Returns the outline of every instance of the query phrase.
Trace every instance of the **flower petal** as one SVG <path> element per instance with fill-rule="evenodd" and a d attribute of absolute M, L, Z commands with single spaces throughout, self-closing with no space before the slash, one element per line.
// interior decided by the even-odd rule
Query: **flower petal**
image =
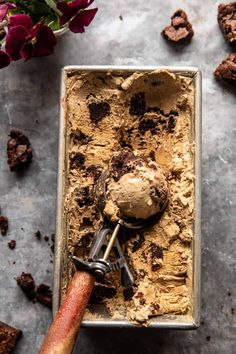
<path fill-rule="evenodd" d="M 5 67 L 9 65 L 10 63 L 10 58 L 8 54 L 1 50 L 0 51 L 0 69 Z"/>
<path fill-rule="evenodd" d="M 63 14 L 60 18 L 60 25 L 63 25 L 67 23 L 72 18 L 76 15 L 77 11 L 77 9 L 75 8 L 70 8 L 68 4 L 64 1 L 60 1 L 59 3 L 58 1 L 57 7 Z"/>
<path fill-rule="evenodd" d="M 33 46 L 31 42 L 26 42 L 22 47 L 20 51 L 21 56 L 24 61 L 25 61 L 29 60 L 32 56 L 33 48 Z"/>
<path fill-rule="evenodd" d="M 45 26 L 44 23 L 41 22 L 32 27 L 32 30 L 31 28 L 30 33 L 31 39 L 36 38 L 43 27 Z"/>
<path fill-rule="evenodd" d="M 51 28 L 45 25 L 41 28 L 41 29 L 37 36 L 37 38 L 33 51 L 32 56 L 36 57 L 45 56 L 51 55 L 54 51 L 54 48 L 57 42 L 56 38 Z"/>
<path fill-rule="evenodd" d="M 88 10 L 86 10 L 81 12 L 70 22 L 69 27 L 70 30 L 75 33 L 82 33 L 85 31 L 84 27 L 89 25 L 92 21 L 95 16 L 98 9 L 96 8 Z"/>
<path fill-rule="evenodd" d="M 33 25 L 32 20 L 30 16 L 23 14 L 18 14 L 11 16 L 9 19 L 9 29 L 11 28 L 19 25 L 25 27 L 29 32 Z"/>
<path fill-rule="evenodd" d="M 20 51 L 23 45 L 26 41 L 27 36 L 29 36 L 29 33 L 25 27 L 19 25 L 11 28 L 9 30 L 6 37 L 6 41 L 5 50 L 12 60 L 19 60 L 21 57 Z"/>
<path fill-rule="evenodd" d="M 5 18 L 8 11 L 8 6 L 5 4 L 1 5 L 0 6 L 0 22 L 2 22 Z"/>
<path fill-rule="evenodd" d="M 70 7 L 72 9 L 76 8 L 77 10 L 84 9 L 91 5 L 92 4 L 94 0 L 75 0 L 75 1 L 68 3 L 68 7 Z"/>

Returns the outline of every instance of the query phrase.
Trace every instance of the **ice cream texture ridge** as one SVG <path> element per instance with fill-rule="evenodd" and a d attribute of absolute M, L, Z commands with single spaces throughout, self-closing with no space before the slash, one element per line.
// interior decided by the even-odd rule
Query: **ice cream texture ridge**
<path fill-rule="evenodd" d="M 94 187 L 103 171 L 108 171 L 107 181 L 105 214 L 114 219 L 125 216 L 146 219 L 152 216 L 153 221 L 139 230 L 124 229 L 118 238 L 135 279 L 133 288 L 125 289 L 121 284 L 119 271 L 109 273 L 102 284 L 96 283 L 89 306 L 85 314 L 85 319 L 125 319 L 131 322 L 146 325 L 157 316 L 183 315 L 192 316 L 192 244 L 194 224 L 194 158 L 195 150 L 192 121 L 194 106 L 194 85 L 191 77 L 173 73 L 166 70 L 142 71 L 99 70 L 95 71 L 80 71 L 69 72 L 66 79 L 66 92 L 64 102 L 66 125 L 66 157 L 65 162 L 64 239 L 65 256 L 62 265 L 62 297 L 65 292 L 75 269 L 70 257 L 75 254 L 86 259 L 94 234 L 102 224 L 101 216 L 96 207 L 94 197 Z"/>

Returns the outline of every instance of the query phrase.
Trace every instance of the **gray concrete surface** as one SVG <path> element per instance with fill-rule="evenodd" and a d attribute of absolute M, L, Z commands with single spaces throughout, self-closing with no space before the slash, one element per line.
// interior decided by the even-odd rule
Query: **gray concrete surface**
<path fill-rule="evenodd" d="M 55 231 L 58 124 L 60 70 L 62 66 L 70 64 L 165 65 L 194 65 L 199 67 L 203 74 L 203 182 L 202 186 L 203 202 L 202 229 L 203 233 L 202 252 L 202 325 L 197 331 L 133 330 L 81 330 L 78 353 L 83 354 L 119 353 L 126 354 L 134 353 L 138 354 L 161 353 L 169 354 L 218 353 L 232 354 L 236 352 L 236 292 L 235 288 L 236 250 L 235 244 L 236 238 L 236 180 L 235 176 L 236 162 L 236 107 L 235 92 L 217 83 L 212 75 L 213 69 L 231 50 L 225 42 L 217 25 L 216 17 L 218 1 L 209 0 L 179 1 L 142 0 L 130 1 L 109 1 L 101 0 L 97 2 L 99 12 L 92 26 L 82 35 L 68 34 L 60 38 L 55 54 L 51 57 L 31 60 L 27 63 L 17 62 L 0 72 L 1 89 L 0 96 L 0 203 L 3 214 L 9 216 L 10 226 L 8 235 L 0 238 L 0 319 L 24 330 L 24 336 L 15 350 L 15 354 L 33 354 L 37 352 L 51 319 L 51 312 L 39 304 L 31 304 L 23 295 L 13 279 L 23 271 L 30 271 L 38 282 L 52 283 L 52 265 L 50 261 L 50 248 L 45 241 L 38 242 L 33 235 L 38 228 L 45 235 Z M 7 165 L 5 149 L 9 131 L 11 127 L 19 128 L 29 136 L 34 150 L 34 161 L 25 174 L 20 176 L 10 172 Z M 189 46 L 176 49 L 165 43 L 159 34 L 164 25 L 169 24 L 169 17 L 177 7 L 185 8 L 194 26 L 195 34 L 193 41 Z M 10 250 L 7 246 L 7 242 L 14 238 L 17 243 L 16 250 Z M 123 15 L 123 21 L 119 20 L 119 15 Z"/>

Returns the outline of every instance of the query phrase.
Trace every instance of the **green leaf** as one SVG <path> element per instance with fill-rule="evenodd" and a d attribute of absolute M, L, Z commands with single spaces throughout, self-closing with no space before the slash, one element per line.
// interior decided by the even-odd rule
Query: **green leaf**
<path fill-rule="evenodd" d="M 62 14 L 57 8 L 56 2 L 53 0 L 45 0 L 46 4 L 59 15 L 63 15 Z"/>

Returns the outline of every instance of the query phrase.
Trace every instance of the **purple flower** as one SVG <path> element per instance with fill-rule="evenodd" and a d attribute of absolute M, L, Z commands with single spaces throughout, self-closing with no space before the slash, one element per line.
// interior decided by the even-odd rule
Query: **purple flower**
<path fill-rule="evenodd" d="M 6 1 L 1 1 L 0 4 L 0 22 L 2 22 L 5 18 L 7 14 L 7 12 L 11 9 L 15 9 L 16 7 L 16 5 L 12 3 L 5 2 L 7 3 L 4 2 Z"/>
<path fill-rule="evenodd" d="M 10 58 L 8 54 L 1 50 L 0 51 L 0 69 L 1 69 L 9 65 L 10 63 Z"/>
<path fill-rule="evenodd" d="M 92 4 L 93 0 L 75 0 L 73 1 L 68 3 L 64 1 L 60 1 L 57 5 L 57 7 L 62 13 L 62 15 L 60 19 L 60 25 L 63 25 L 69 22 L 69 28 L 72 32 L 77 33 L 83 33 L 86 29 L 83 27 L 87 27 L 92 21 L 95 16 L 98 9 L 96 8 L 91 9 L 87 10 L 83 10 Z"/>
<path fill-rule="evenodd" d="M 32 57 L 46 56 L 52 54 L 57 41 L 52 29 L 43 23 L 38 23 L 34 27 L 30 16 L 22 14 L 10 16 L 9 23 L 9 30 L 6 37 L 6 42 L 5 49 L 8 54 L 12 60 L 18 60 L 22 58 L 26 61 Z"/>

